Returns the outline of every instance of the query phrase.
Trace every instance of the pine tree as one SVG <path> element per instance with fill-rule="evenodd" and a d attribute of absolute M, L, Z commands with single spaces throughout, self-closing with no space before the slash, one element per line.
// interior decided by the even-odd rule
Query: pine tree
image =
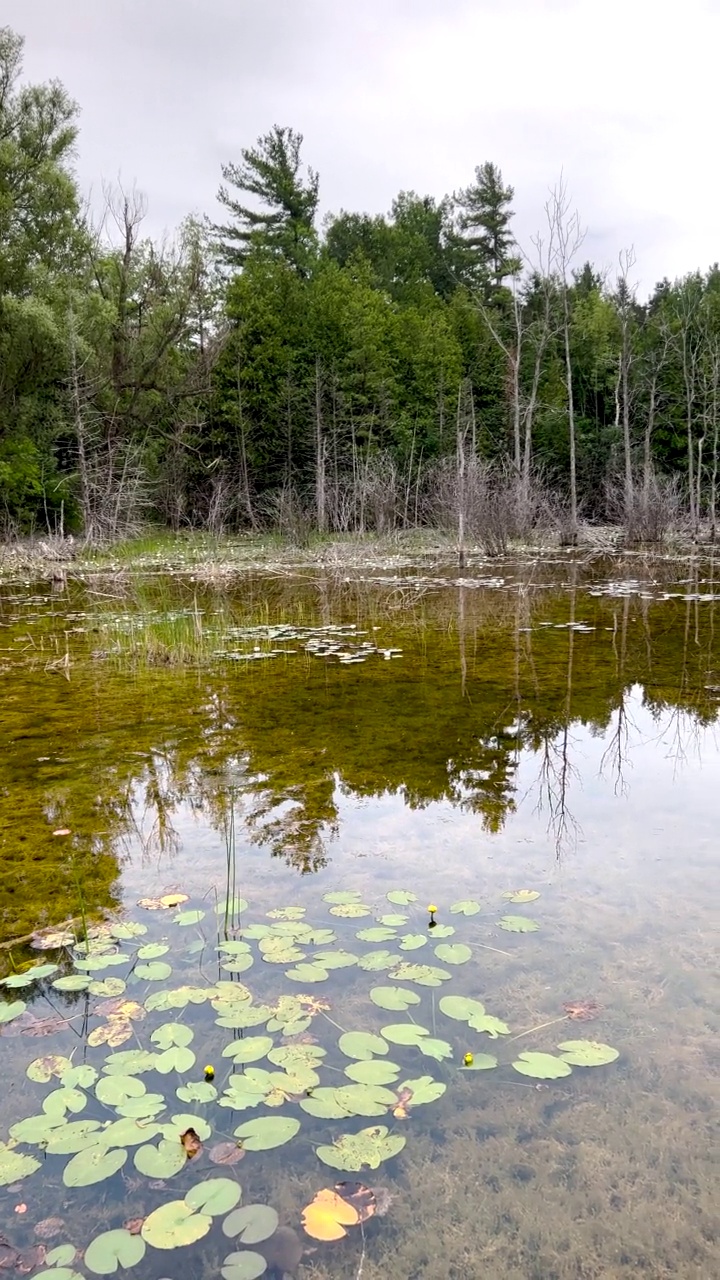
<path fill-rule="evenodd" d="M 301 273 L 305 274 L 315 239 L 314 223 L 319 199 L 319 177 L 309 166 L 306 177 L 302 175 L 301 148 L 304 136 L 291 128 L 274 125 L 270 132 L 259 137 L 256 147 L 242 149 L 242 164 L 230 163 L 222 166 L 223 179 L 240 192 L 255 197 L 261 207 L 252 208 L 235 199 L 226 185 L 219 187 L 218 199 L 231 213 L 234 220 L 231 224 L 215 225 L 213 229 L 219 237 L 221 256 L 229 266 L 242 266 L 253 247 L 263 248 L 284 259 Z"/>
<path fill-rule="evenodd" d="M 513 256 L 514 238 L 510 229 L 510 222 L 514 214 L 511 206 L 514 196 L 514 187 L 503 185 L 501 170 L 491 162 L 486 162 L 475 169 L 475 182 L 459 193 L 455 200 L 461 211 L 458 222 L 470 274 L 490 281 L 499 288 L 504 279 L 517 273 L 520 265 L 517 256 Z"/>

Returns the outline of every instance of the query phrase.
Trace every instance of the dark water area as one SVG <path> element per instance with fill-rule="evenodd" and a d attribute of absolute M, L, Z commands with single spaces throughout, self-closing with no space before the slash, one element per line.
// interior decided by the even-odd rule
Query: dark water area
<path fill-rule="evenodd" d="M 184 1230 L 204 1234 L 173 1249 L 133 1234 L 127 1271 L 142 1280 L 203 1275 L 245 1280 L 252 1274 L 379 1278 L 558 1280 L 645 1275 L 705 1280 L 720 1273 L 718 1142 L 718 822 L 720 786 L 720 576 L 712 561 L 633 560 L 494 564 L 464 578 L 415 569 L 252 575 L 218 585 L 186 575 L 92 576 L 54 592 L 41 582 L 0 587 L 0 1069 L 8 1083 L 0 1111 L 0 1183 L 0 1263 L 9 1274 L 94 1275 L 93 1238 L 144 1218 L 218 1176 L 242 1185 L 242 1204 L 268 1204 L 309 1251 L 301 1262 L 223 1230 L 234 1191 L 220 1187 L 217 1214 Z M 378 1193 L 369 1217 L 329 1243 L 304 1232 L 300 1215 L 316 1194 L 342 1179 L 358 1179 Z M 256 1117 L 297 1120 L 297 1131 L 275 1148 L 243 1151 L 238 1163 L 215 1165 L 209 1153 Z M 318 1152 L 375 1125 L 405 1142 L 371 1168 L 326 1164 Z M 386 1060 L 358 1074 L 386 1078 L 376 1099 L 343 1094 L 332 1115 L 310 1114 L 304 1096 L 355 1082 L 357 1062 Z M 161 1156 L 134 1157 L 139 1145 L 176 1144 L 188 1114 L 199 1122 L 204 1150 L 163 1178 Z M 140 1103 L 97 1082 L 124 1073 L 107 1055 L 143 1049 L 156 1056 L 138 1072 Z M 65 1168 L 81 1151 L 112 1152 L 105 1177 L 78 1188 Z M 599 1042 L 618 1053 L 599 1066 L 570 1062 L 566 1041 Z M 225 1101 L 229 1073 L 266 1091 L 235 1109 Z M 351 1030 L 378 1036 L 385 1046 L 354 1060 L 341 1036 Z M 479 1028 L 441 1007 L 448 997 L 483 1002 Z M 381 985 L 412 994 L 390 1012 L 369 993 Z M 73 923 L 42 951 L 28 935 Z M 88 1120 L 88 1132 L 52 1136 L 48 1115 L 61 1127 Z M 28 1065 L 49 1055 L 72 1060 L 53 1073 Z M 215 1064 L 215 1098 L 201 1088 L 205 1064 Z M 40 1162 L 21 1176 L 8 1151 Z M 168 895 L 188 900 L 151 909 L 138 903 Z M 426 1076 L 439 1096 L 413 1104 Z M 287 1074 L 272 1083 L 252 1071 Z"/>

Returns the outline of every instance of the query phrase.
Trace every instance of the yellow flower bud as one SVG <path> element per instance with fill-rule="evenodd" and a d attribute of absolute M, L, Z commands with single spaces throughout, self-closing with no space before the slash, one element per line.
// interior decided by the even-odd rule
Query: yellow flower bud
<path fill-rule="evenodd" d="M 205 1080 L 209 1082 L 213 1080 L 215 1075 L 215 1068 L 211 1065 L 206 1065 L 204 1068 L 204 1074 Z"/>
<path fill-rule="evenodd" d="M 436 913 L 438 911 L 438 907 L 433 904 L 429 904 L 427 908 L 428 911 L 431 915 Z"/>
<path fill-rule="evenodd" d="M 463 1058 L 463 1065 L 467 1067 L 471 1066 L 474 1060 L 472 1052 L 466 1052 Z"/>

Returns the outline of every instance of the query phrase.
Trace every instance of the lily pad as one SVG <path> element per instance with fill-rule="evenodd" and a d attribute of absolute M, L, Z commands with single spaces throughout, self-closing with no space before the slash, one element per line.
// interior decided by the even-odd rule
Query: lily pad
<path fill-rule="evenodd" d="M 255 1280 L 267 1270 L 267 1263 L 265 1258 L 256 1251 L 245 1251 L 232 1253 L 225 1258 L 221 1270 L 222 1280 Z"/>
<path fill-rule="evenodd" d="M 147 961 L 157 959 L 166 954 L 170 949 L 168 944 L 160 943 L 148 943 L 139 948 L 137 952 L 137 958 L 142 961 Z"/>
<path fill-rule="evenodd" d="M 304 963 L 285 971 L 285 976 L 291 980 L 300 983 L 314 983 L 327 980 L 329 974 L 328 970 L 319 965 L 308 963 Z"/>
<path fill-rule="evenodd" d="M 173 1046 L 155 1057 L 155 1069 L 162 1074 L 168 1074 L 172 1071 L 183 1072 L 190 1070 L 194 1065 L 196 1060 L 195 1053 L 190 1049 L 184 1046 Z"/>
<path fill-rule="evenodd" d="M 318 952 L 314 954 L 314 961 L 319 964 L 325 969 L 330 970 L 353 966 L 357 964 L 358 958 L 355 954 L 342 950 L 336 951 L 328 951 Z"/>
<path fill-rule="evenodd" d="M 247 900 L 238 896 L 227 897 L 217 904 L 215 910 L 218 915 L 239 915 L 248 910 L 249 904 Z"/>
<path fill-rule="evenodd" d="M 468 1025 L 471 1029 L 488 1034 L 493 1039 L 501 1035 L 505 1035 L 510 1034 L 510 1029 L 505 1022 L 491 1015 L 485 1014 L 481 1016 L 474 1016 L 469 1019 Z"/>
<path fill-rule="evenodd" d="M 527 903 L 537 900 L 541 896 L 539 891 L 524 889 L 503 893 L 502 897 L 516 904 Z"/>
<path fill-rule="evenodd" d="M 126 1050 L 110 1054 L 106 1059 L 103 1070 L 108 1075 L 137 1075 L 154 1068 L 157 1060 L 157 1055 L 146 1050 L 138 1049 L 136 1050 Z"/>
<path fill-rule="evenodd" d="M 361 1130 L 355 1134 L 342 1135 L 331 1145 L 323 1145 L 317 1148 L 316 1154 L 322 1162 L 336 1169 L 354 1172 L 359 1171 L 365 1167 L 378 1168 L 383 1161 L 391 1158 L 400 1152 L 405 1145 L 406 1140 L 403 1135 L 390 1133 L 386 1126 L 379 1125 Z"/>
<path fill-rule="evenodd" d="M 464 944 L 458 943 L 454 944 L 442 943 L 435 947 L 435 955 L 443 962 L 455 965 L 459 965 L 467 962 L 472 956 L 472 952 L 470 947 Z"/>
<path fill-rule="evenodd" d="M 146 1085 L 134 1076 L 111 1075 L 100 1078 L 97 1082 L 95 1088 L 95 1095 L 102 1104 L 109 1106 L 116 1106 L 125 1102 L 129 1099 L 139 1097 L 146 1093 Z"/>
<path fill-rule="evenodd" d="M 378 986 L 371 989 L 369 995 L 373 1003 L 384 1010 L 393 1011 L 403 1011 L 409 1007 L 420 1003 L 421 998 L 416 992 L 393 986 Z"/>
<path fill-rule="evenodd" d="M 439 1061 L 451 1058 L 453 1054 L 452 1046 L 446 1041 L 433 1037 L 429 1037 L 421 1040 L 418 1045 L 421 1051 L 425 1056 L 429 1056 Z"/>
<path fill-rule="evenodd" d="M 564 1061 L 574 1066 L 593 1067 L 609 1064 L 619 1058 L 619 1051 L 606 1044 L 589 1040 L 565 1041 L 557 1046 L 562 1053 L 562 1057 Z"/>
<path fill-rule="evenodd" d="M 230 1213 L 222 1224 L 223 1233 L 230 1238 L 239 1238 L 243 1244 L 255 1244 L 269 1239 L 275 1232 L 279 1223 L 279 1216 L 275 1209 L 268 1205 L 262 1204 L 249 1204 Z"/>
<path fill-rule="evenodd" d="M 79 1087 L 85 1089 L 92 1087 L 96 1082 L 98 1078 L 98 1072 L 95 1067 L 88 1064 L 78 1064 L 80 1065 L 70 1067 L 62 1073 L 60 1079 L 63 1086 L 69 1088 Z"/>
<path fill-rule="evenodd" d="M 21 1000 L 17 1000 L 6 1004 L 0 1002 L 0 1024 L 6 1024 L 12 1021 L 21 1015 L 27 1007 L 25 1002 Z"/>
<path fill-rule="evenodd" d="M 206 1178 L 197 1184 L 186 1193 L 185 1201 L 194 1211 L 201 1211 L 208 1214 L 212 1217 L 222 1216 L 235 1208 L 241 1197 L 241 1187 L 234 1179 L 225 1177 Z"/>
<path fill-rule="evenodd" d="M 358 940 L 375 943 L 392 940 L 396 937 L 397 929 L 381 925 L 361 929 L 356 934 Z"/>
<path fill-rule="evenodd" d="M 478 1054 L 474 1054 L 472 1062 L 464 1063 L 460 1069 L 463 1071 L 476 1071 L 487 1070 L 495 1068 L 498 1064 L 497 1058 L 492 1055 L 482 1053 Z"/>
<path fill-rule="evenodd" d="M 69 1187 L 84 1187 L 103 1181 L 118 1172 L 124 1165 L 127 1159 L 127 1150 L 120 1148 L 111 1149 L 104 1145 L 94 1145 L 79 1152 L 70 1159 L 63 1172 L 63 1183 Z"/>
<path fill-rule="evenodd" d="M 365 917 L 371 915 L 371 908 L 361 903 L 355 902 L 351 903 L 341 904 L 330 907 L 330 914 L 341 918 L 354 919 Z"/>
<path fill-rule="evenodd" d="M 172 970 L 172 966 L 163 961 L 158 960 L 145 963 L 140 963 L 135 966 L 135 975 L 140 978 L 149 981 L 163 981 L 170 977 Z"/>
<path fill-rule="evenodd" d="M 407 934 L 402 936 L 398 944 L 401 950 L 405 951 L 418 949 L 426 944 L 427 938 L 425 934 Z"/>
<path fill-rule="evenodd" d="M 71 974 L 55 980 L 52 984 L 53 988 L 57 990 L 69 992 L 77 992 L 89 988 L 92 980 L 87 975 L 75 974 Z"/>
<path fill-rule="evenodd" d="M 524 1052 L 519 1055 L 519 1059 L 512 1063 L 513 1068 L 523 1075 L 538 1079 L 554 1079 L 563 1077 L 571 1074 L 572 1068 L 570 1064 L 562 1059 L 546 1053 L 538 1052 Z"/>
<path fill-rule="evenodd" d="M 272 1048 L 274 1043 L 271 1036 L 250 1036 L 240 1040 L 232 1041 L 223 1049 L 222 1056 L 231 1058 L 237 1063 L 249 1063 L 262 1060 Z"/>
<path fill-rule="evenodd" d="M 299 1099 L 299 1104 L 302 1110 L 315 1117 L 323 1119 L 346 1119 L 349 1114 L 337 1096 L 334 1088 L 322 1086 L 313 1090 L 310 1094 Z"/>
<path fill-rule="evenodd" d="M 415 964 L 403 962 L 389 974 L 394 980 L 413 981 L 423 986 L 432 987 L 440 986 L 444 980 L 449 980 L 452 975 L 445 970 L 435 966 Z"/>
<path fill-rule="evenodd" d="M 461 914 L 467 916 L 472 916 L 478 913 L 481 909 L 481 904 L 475 900 L 461 900 L 453 904 L 450 908 L 451 914 Z"/>
<path fill-rule="evenodd" d="M 7 1186 L 33 1174 L 40 1166 L 40 1161 L 30 1155 L 19 1154 L 0 1141 L 0 1186 Z"/>
<path fill-rule="evenodd" d="M 26 1069 L 26 1074 L 28 1078 L 38 1083 L 47 1083 L 54 1077 L 60 1078 L 73 1065 L 69 1058 L 59 1055 L 47 1055 L 33 1060 Z"/>
<path fill-rule="evenodd" d="M 423 1038 L 428 1037 L 431 1033 L 425 1028 L 409 1022 L 407 1023 L 391 1024 L 382 1028 L 382 1036 L 393 1044 L 407 1046 L 417 1046 Z"/>
<path fill-rule="evenodd" d="M 180 1141 L 167 1139 L 161 1139 L 157 1147 L 153 1145 L 140 1146 L 136 1151 L 134 1157 L 134 1164 L 139 1172 L 150 1178 L 157 1179 L 164 1179 L 172 1177 L 187 1165 L 187 1155 Z"/>
<path fill-rule="evenodd" d="M 405 1105 L 413 1107 L 413 1106 L 429 1104 L 439 1099 L 446 1091 L 446 1084 L 436 1080 L 430 1076 L 424 1076 L 419 1078 L 406 1080 L 398 1087 L 398 1093 L 403 1094 L 407 1091 L 411 1096 Z"/>
<path fill-rule="evenodd" d="M 485 1006 L 479 1001 L 471 997 L 447 995 L 440 998 L 439 1005 L 440 1010 L 452 1019 L 466 1022 L 473 1017 L 482 1017 L 485 1013 Z"/>
<path fill-rule="evenodd" d="M 134 1235 L 124 1228 L 103 1232 L 89 1244 L 84 1255 L 84 1262 L 88 1269 L 96 1274 L 105 1275 L 116 1273 L 118 1267 L 131 1268 L 138 1264 L 144 1256 L 146 1249 L 145 1240 L 139 1235 Z"/>
<path fill-rule="evenodd" d="M 141 1230 L 142 1238 L 153 1247 L 160 1249 L 171 1249 L 192 1244 L 205 1236 L 212 1226 L 212 1217 L 202 1213 L 197 1213 L 183 1200 L 175 1200 L 160 1206 L 146 1217 Z"/>
<path fill-rule="evenodd" d="M 336 905 L 344 905 L 359 902 L 361 894 L 355 891 L 332 891 L 323 895 L 323 901 Z"/>
<path fill-rule="evenodd" d="M 234 1136 L 240 1140 L 243 1148 L 252 1151 L 268 1150 L 283 1145 L 294 1137 L 300 1129 L 300 1123 L 298 1119 L 287 1117 L 262 1117 L 245 1122 L 234 1131 Z"/>
<path fill-rule="evenodd" d="M 501 928 L 506 931 L 522 933 L 533 932 L 538 930 L 540 926 L 535 921 L 525 917 L 514 915 L 506 915 L 498 922 Z"/>
<path fill-rule="evenodd" d="M 336 1099 L 345 1110 L 347 1115 L 369 1117 L 384 1115 L 396 1103 L 396 1094 L 381 1086 L 361 1083 L 352 1084 L 338 1087 L 335 1091 Z"/>
<path fill-rule="evenodd" d="M 353 1081 L 357 1083 L 379 1085 L 385 1085 L 395 1083 L 400 1073 L 400 1067 L 395 1063 L 377 1059 L 355 1061 L 345 1069 L 345 1074 Z"/>
<path fill-rule="evenodd" d="M 378 1035 L 368 1032 L 355 1031 L 343 1033 L 339 1038 L 338 1046 L 343 1054 L 350 1058 L 361 1060 L 370 1060 L 375 1055 L 386 1055 L 389 1051 L 387 1043 Z"/>
<path fill-rule="evenodd" d="M 198 924 L 205 916 L 205 911 L 198 909 L 194 910 L 190 909 L 179 913 L 174 916 L 172 922 L 181 926 L 188 926 Z"/>
<path fill-rule="evenodd" d="M 377 917 L 379 925 L 395 928 L 404 925 L 407 921 L 409 917 L 404 914 L 389 914 L 387 913 Z"/>
<path fill-rule="evenodd" d="M 176 1096 L 181 1100 L 187 1103 L 200 1102 L 210 1102 L 215 1100 L 218 1095 L 217 1088 L 209 1082 L 203 1081 L 197 1081 L 183 1085 L 176 1089 Z"/>
<path fill-rule="evenodd" d="M 194 1033 L 192 1029 L 183 1023 L 166 1023 L 159 1027 L 152 1033 L 150 1038 L 152 1043 L 163 1051 L 173 1047 L 187 1047 L 193 1039 Z"/>
<path fill-rule="evenodd" d="M 414 892 L 403 890 L 394 890 L 387 893 L 386 897 L 388 901 L 395 905 L 407 905 L 417 901 L 417 896 Z"/>

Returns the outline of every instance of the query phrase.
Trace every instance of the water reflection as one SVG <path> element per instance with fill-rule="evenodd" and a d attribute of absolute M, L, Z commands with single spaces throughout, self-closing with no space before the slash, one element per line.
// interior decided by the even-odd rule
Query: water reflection
<path fill-rule="evenodd" d="M 0 928 L 5 937 L 19 936 L 39 921 L 76 914 L 79 896 L 89 909 L 115 905 L 122 896 L 117 875 L 134 859 L 172 869 L 184 844 L 179 826 L 194 814 L 198 827 L 213 833 L 219 858 L 236 814 L 244 840 L 302 872 L 321 870 L 340 849 L 349 807 L 374 802 L 366 821 L 393 799 L 393 811 L 427 814 L 435 805 L 470 818 L 474 832 L 495 836 L 530 811 L 534 833 L 549 831 L 557 857 L 574 848 L 583 831 L 577 798 L 589 783 L 583 745 L 590 738 L 602 744 L 600 770 L 621 800 L 633 787 L 633 759 L 661 738 L 678 769 L 692 752 L 700 753 L 718 713 L 720 674 L 714 652 L 716 595 L 712 570 L 696 567 L 688 582 L 665 564 L 634 583 L 574 564 L 557 573 L 512 570 L 496 581 L 448 583 L 419 576 L 378 582 L 251 580 L 221 593 L 193 584 L 155 580 L 123 598 L 72 582 L 62 596 L 22 598 L 7 591 L 1 605 L 5 660 L 0 769 Z M 296 627 L 353 625 L 376 643 L 403 650 L 400 658 L 344 665 L 308 652 L 301 637 L 270 661 L 207 661 L 208 651 L 227 649 L 232 627 L 292 621 Z M 148 639 L 148 617 L 180 618 L 211 643 L 202 660 L 174 667 Z M 236 650 L 252 650 L 248 636 L 233 642 Z M 69 827 L 69 839 L 50 834 Z"/>

